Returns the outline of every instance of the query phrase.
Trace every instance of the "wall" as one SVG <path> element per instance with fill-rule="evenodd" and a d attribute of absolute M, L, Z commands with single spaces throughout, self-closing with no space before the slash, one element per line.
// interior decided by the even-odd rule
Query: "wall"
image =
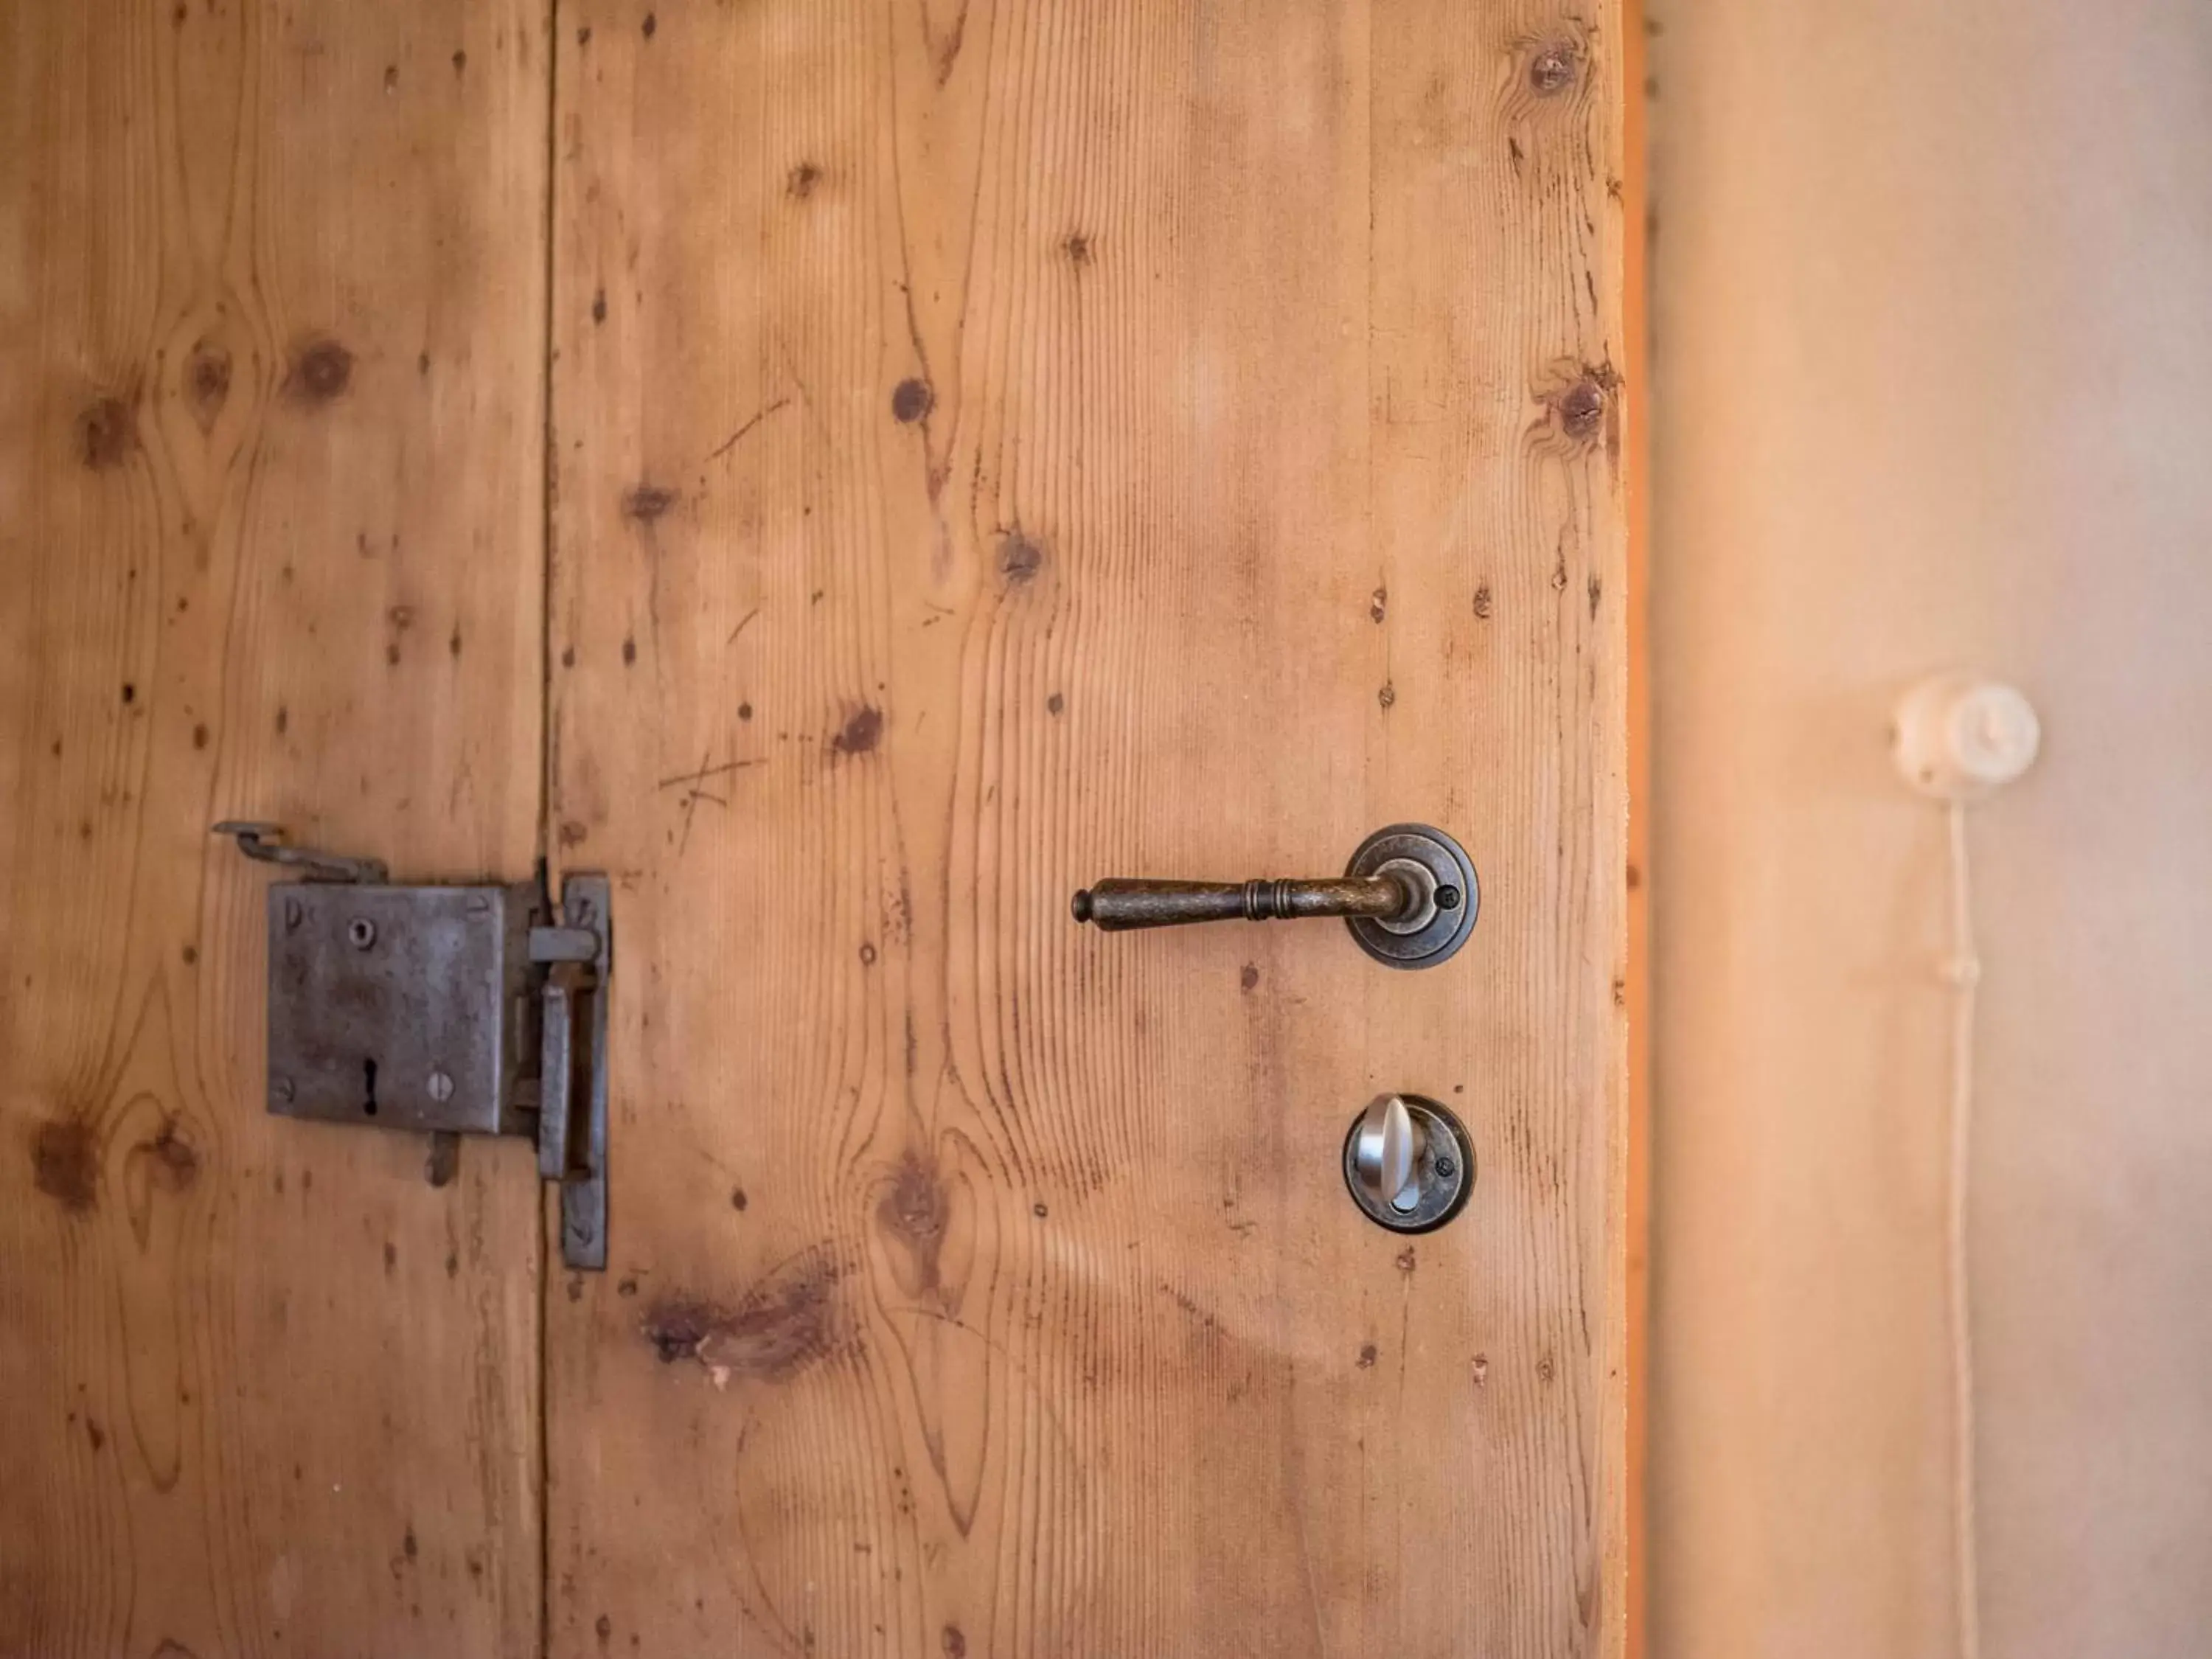
<path fill-rule="evenodd" d="M 1971 830 L 1985 969 L 1972 1247 L 1977 1304 L 1984 1650 L 2008 1659 L 2202 1654 L 2212 1632 L 2212 11 L 2198 0 L 1659 1 L 1655 40 L 1656 456 L 1654 614 L 1656 1106 L 1651 1651 L 1663 1659 L 1771 1655 L 1902 1659 L 1951 1653 L 1948 1437 L 1942 1267 L 1947 993 L 1934 975 L 1944 906 L 1942 817 L 1892 781 L 1884 725 L 1902 684 L 1955 662 L 2014 678 L 2044 711 L 2045 759 L 2014 792 L 1977 810 Z"/>

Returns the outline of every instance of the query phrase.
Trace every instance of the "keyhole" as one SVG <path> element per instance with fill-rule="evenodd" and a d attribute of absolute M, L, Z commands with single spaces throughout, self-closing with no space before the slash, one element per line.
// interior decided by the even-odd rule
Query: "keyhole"
<path fill-rule="evenodd" d="M 363 1060 L 363 1072 L 365 1095 L 362 1109 L 365 1115 L 374 1116 L 378 1111 L 376 1091 L 377 1063 L 374 1059 L 369 1058 Z"/>

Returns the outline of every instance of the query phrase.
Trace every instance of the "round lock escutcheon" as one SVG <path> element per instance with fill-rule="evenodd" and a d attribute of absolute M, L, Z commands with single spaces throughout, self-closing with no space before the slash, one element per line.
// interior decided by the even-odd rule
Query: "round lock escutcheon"
<path fill-rule="evenodd" d="M 1348 864 L 1346 875 L 1353 878 L 1390 877 L 1406 891 L 1410 902 L 1395 916 L 1347 916 L 1346 926 L 1368 956 L 1393 968 L 1414 969 L 1437 966 L 1457 952 L 1473 932 L 1480 908 L 1480 884 L 1470 858 L 1456 841 L 1442 831 L 1425 824 L 1400 823 L 1378 830 L 1359 844 Z"/>
<path fill-rule="evenodd" d="M 1343 1147 L 1343 1170 L 1347 1190 L 1364 1215 L 1388 1231 L 1409 1234 L 1430 1231 L 1449 1222 L 1465 1205 L 1475 1179 L 1475 1152 L 1466 1128 L 1447 1107 L 1427 1097 L 1400 1092 L 1379 1096 L 1352 1121 Z"/>

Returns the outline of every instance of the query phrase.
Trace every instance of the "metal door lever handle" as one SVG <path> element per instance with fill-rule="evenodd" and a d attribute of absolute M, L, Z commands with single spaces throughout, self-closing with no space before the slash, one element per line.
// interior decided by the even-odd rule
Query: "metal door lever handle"
<path fill-rule="evenodd" d="M 1112 931 L 1224 920 L 1261 921 L 1309 917 L 1369 917 L 1392 921 L 1415 908 L 1419 900 L 1412 885 L 1392 874 L 1370 877 L 1313 879 L 1256 879 L 1237 884 L 1110 878 L 1075 893 L 1072 908 L 1075 919 Z M 1437 896 L 1446 908 L 1460 902 L 1456 890 Z"/>
<path fill-rule="evenodd" d="M 1363 948 L 1377 959 L 1401 968 L 1435 965 L 1455 951 L 1472 929 L 1480 902 L 1475 874 L 1467 854 L 1451 837 L 1426 825 L 1401 824 L 1375 833 L 1361 844 L 1341 877 L 1304 879 L 1267 878 L 1231 883 L 1121 878 L 1104 879 L 1075 893 L 1071 908 L 1075 920 L 1111 932 L 1219 921 L 1258 921 L 1316 917 L 1343 917 Z"/>

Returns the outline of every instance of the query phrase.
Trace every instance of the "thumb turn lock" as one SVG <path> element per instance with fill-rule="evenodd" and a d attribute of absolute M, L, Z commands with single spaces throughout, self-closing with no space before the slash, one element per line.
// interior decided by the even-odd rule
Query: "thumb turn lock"
<path fill-rule="evenodd" d="M 1344 1148 L 1345 1177 L 1353 1199 L 1364 1213 L 1388 1230 L 1410 1233 L 1427 1231 L 1451 1220 L 1467 1200 L 1474 1178 L 1474 1153 L 1466 1130 L 1455 1115 L 1440 1103 L 1421 1097 L 1393 1093 L 1378 1097 L 1353 1123 Z"/>

